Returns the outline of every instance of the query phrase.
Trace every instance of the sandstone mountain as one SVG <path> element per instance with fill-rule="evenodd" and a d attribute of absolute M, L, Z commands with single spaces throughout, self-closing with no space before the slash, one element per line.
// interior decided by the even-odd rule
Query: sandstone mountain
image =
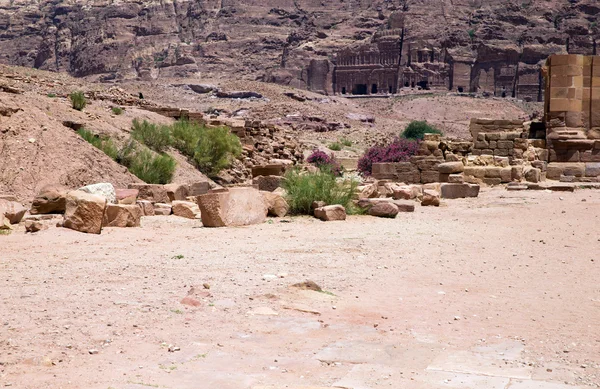
<path fill-rule="evenodd" d="M 468 58 L 474 65 L 505 62 L 535 64 L 554 52 L 595 53 L 600 36 L 600 4 L 595 0 L 370 0 L 120 0 L 35 0 L 0 0 L 0 62 L 55 71 L 67 72 L 75 76 L 91 76 L 103 80 L 136 79 L 200 76 L 204 78 L 232 77 L 275 82 L 314 90 L 323 89 L 323 80 L 313 81 L 314 73 L 329 73 L 339 48 L 368 40 L 377 31 L 385 28 L 392 13 L 401 14 L 404 20 L 405 40 L 449 51 L 454 58 Z"/>

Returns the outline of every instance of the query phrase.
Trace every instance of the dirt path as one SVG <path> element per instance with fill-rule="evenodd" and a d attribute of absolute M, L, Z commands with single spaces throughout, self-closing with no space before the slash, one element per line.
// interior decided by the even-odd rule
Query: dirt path
<path fill-rule="evenodd" d="M 600 191 L 579 191 L 573 194 L 540 192 L 515 193 L 489 188 L 478 199 L 448 201 L 443 208 L 421 208 L 392 220 L 353 216 L 347 222 L 325 223 L 306 218 L 294 218 L 246 228 L 203 229 L 192 221 L 176 218 L 147 218 L 140 229 L 107 229 L 98 237 L 55 228 L 32 235 L 0 236 L 0 387 L 132 389 L 156 388 L 288 388 L 311 387 L 372 388 L 464 388 L 559 389 L 600 386 L 600 288 L 598 283 Z M 320 293 L 289 286 L 310 279 L 325 289 Z M 194 286 L 190 296 L 201 305 L 192 307 L 179 303 Z"/>

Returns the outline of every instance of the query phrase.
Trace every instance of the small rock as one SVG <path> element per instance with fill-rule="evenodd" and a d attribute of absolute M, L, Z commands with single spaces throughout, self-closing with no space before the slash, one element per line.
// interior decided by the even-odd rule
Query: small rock
<path fill-rule="evenodd" d="M 204 289 L 209 289 L 211 288 L 210 284 L 206 283 L 203 284 Z"/>
<path fill-rule="evenodd" d="M 89 354 L 93 355 L 98 354 L 98 350 L 96 349 L 91 349 L 87 351 L 89 352 Z"/>
<path fill-rule="evenodd" d="M 180 347 L 170 345 L 168 348 L 168 352 L 174 352 L 182 350 L 180 348 Z"/>

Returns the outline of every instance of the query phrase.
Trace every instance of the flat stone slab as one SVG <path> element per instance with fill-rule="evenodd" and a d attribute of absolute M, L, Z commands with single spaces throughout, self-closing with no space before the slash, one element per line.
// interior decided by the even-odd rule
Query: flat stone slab
<path fill-rule="evenodd" d="M 322 362 L 331 363 L 337 362 L 358 364 L 362 363 L 385 362 L 390 360 L 390 355 L 386 352 L 386 348 L 384 344 L 344 341 L 340 341 L 332 344 L 318 352 L 315 358 Z"/>
<path fill-rule="evenodd" d="M 531 366 L 521 364 L 520 355 L 524 348 L 522 344 L 514 342 L 491 346 L 480 347 L 471 351 L 458 351 L 446 353 L 439 356 L 426 368 L 430 371 L 438 371 L 499 377 L 523 379 L 527 380 L 531 379 L 533 370 Z"/>

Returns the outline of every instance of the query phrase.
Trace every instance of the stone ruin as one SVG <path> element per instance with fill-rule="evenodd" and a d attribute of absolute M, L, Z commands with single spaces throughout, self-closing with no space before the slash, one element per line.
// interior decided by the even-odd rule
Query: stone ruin
<path fill-rule="evenodd" d="M 426 184 L 434 182 L 460 182 L 491 185 L 510 184 L 513 188 L 521 182 L 536 184 L 548 180 L 567 182 L 600 182 L 600 56 L 568 55 L 554 55 L 548 59 L 543 70 L 545 89 L 545 111 L 543 121 L 472 119 L 470 125 L 472 141 L 444 139 L 434 133 L 426 135 L 418 154 L 406 162 L 377 164 L 373 165 L 373 177 L 378 180 L 401 181 L 408 184 Z M 461 161 L 465 168 L 448 169 L 443 164 Z"/>

